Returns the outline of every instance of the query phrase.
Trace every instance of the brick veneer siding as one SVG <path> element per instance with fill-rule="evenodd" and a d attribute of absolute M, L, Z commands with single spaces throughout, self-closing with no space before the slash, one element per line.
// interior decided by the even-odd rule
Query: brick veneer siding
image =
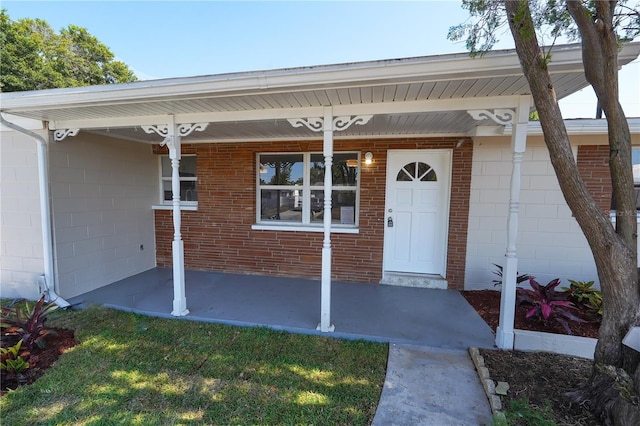
<path fill-rule="evenodd" d="M 609 213 L 611 206 L 612 187 L 611 183 L 609 165 L 608 161 L 609 157 L 609 145 L 582 145 L 578 147 L 577 162 L 578 169 L 589 191 L 597 204 L 603 211 Z"/>
<path fill-rule="evenodd" d="M 182 235 L 185 246 L 185 266 L 189 269 L 320 279 L 323 232 L 251 230 L 256 218 L 256 154 L 267 152 L 293 152 L 322 151 L 322 141 L 285 142 L 184 144 L 182 153 L 197 154 L 198 192 L 198 211 L 182 211 Z M 454 149 L 460 138 L 432 138 L 428 139 L 350 140 L 335 140 L 334 151 L 372 151 L 375 162 L 370 166 L 361 166 L 359 234 L 332 234 L 332 277 L 337 280 L 359 282 L 378 283 L 382 277 L 386 167 L 386 150 L 399 149 L 453 149 L 452 181 L 447 258 L 447 280 L 451 289 L 463 289 L 464 279 L 473 144 L 469 142 Z M 157 265 L 165 267 L 172 266 L 171 243 L 173 236 L 172 212 L 164 210 L 155 210 Z M 153 152 L 164 153 L 163 148 L 155 147 Z"/>

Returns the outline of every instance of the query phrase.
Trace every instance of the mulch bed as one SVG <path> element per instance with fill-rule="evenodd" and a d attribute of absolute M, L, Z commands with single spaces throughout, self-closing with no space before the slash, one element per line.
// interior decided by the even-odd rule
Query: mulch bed
<path fill-rule="evenodd" d="M 462 291 L 461 293 L 491 328 L 495 332 L 497 328 L 499 320 L 500 304 L 500 292 L 492 290 L 480 290 L 476 291 Z M 517 329 L 562 334 L 567 334 L 562 326 L 555 321 L 551 321 L 546 324 L 536 319 L 526 318 L 527 306 L 517 306 L 515 313 L 515 328 Z M 570 327 L 573 335 L 585 337 L 598 338 L 599 321 L 591 321 L 585 323 L 571 322 Z"/>
<path fill-rule="evenodd" d="M 587 380 L 591 372 L 593 362 L 587 359 L 545 352 L 531 352 L 479 349 L 494 383 L 500 381 L 509 383 L 509 390 L 506 396 L 501 396 L 503 409 L 508 409 L 512 400 L 527 399 L 531 407 L 542 408 L 547 407 L 557 425 L 580 425 L 591 426 L 603 424 L 586 407 L 573 403 L 565 393 L 575 390 L 579 384 Z M 461 291 L 461 293 L 491 328 L 495 332 L 499 322 L 500 302 L 500 292 L 492 290 Z M 540 321 L 526 318 L 527 307 L 517 307 L 515 314 L 515 329 L 563 334 L 567 334 L 560 324 L 553 322 L 545 324 Z M 572 335 L 598 338 L 599 322 L 579 323 L 571 322 Z M 515 425 L 530 425 L 523 419 L 514 419 Z"/>
<path fill-rule="evenodd" d="M 36 348 L 31 352 L 27 351 L 22 353 L 23 358 L 29 358 L 30 367 L 25 372 L 21 380 L 7 378 L 3 373 L 0 395 L 4 395 L 8 389 L 15 389 L 21 385 L 32 383 L 43 374 L 52 365 L 57 361 L 58 357 L 68 349 L 80 343 L 75 339 L 73 330 L 58 328 L 52 328 L 57 334 L 44 337 L 46 343 L 44 349 Z M 10 336 L 2 336 L 2 347 L 11 346 L 16 343 Z"/>
<path fill-rule="evenodd" d="M 565 394 L 574 390 L 589 377 L 592 367 L 592 361 L 587 359 L 543 352 L 529 352 L 480 349 L 480 353 L 484 358 L 485 365 L 489 371 L 491 379 L 495 382 L 501 381 L 509 383 L 509 390 L 506 396 L 501 396 L 501 401 L 504 409 L 508 409 L 511 402 L 520 399 L 527 399 L 531 407 L 541 408 L 548 407 L 557 425 L 580 425 L 593 426 L 602 424 L 587 408 L 573 402 Z M 526 425 L 531 423 L 517 421 L 513 424 Z"/>

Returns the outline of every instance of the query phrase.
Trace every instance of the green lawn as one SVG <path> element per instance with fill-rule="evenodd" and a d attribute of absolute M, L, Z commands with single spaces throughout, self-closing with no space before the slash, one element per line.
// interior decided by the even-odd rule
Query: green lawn
<path fill-rule="evenodd" d="M 384 381 L 388 349 L 385 344 L 292 334 L 261 328 L 244 328 L 174 319 L 159 319 L 92 306 L 88 310 L 54 313 L 48 325 L 74 329 L 81 344 L 64 354 L 50 370 L 33 384 L 9 393 L 0 399 L 0 423 L 4 425 L 74 424 L 107 425 L 111 424 L 168 425 L 218 424 L 303 425 L 368 425 L 373 418 Z"/>

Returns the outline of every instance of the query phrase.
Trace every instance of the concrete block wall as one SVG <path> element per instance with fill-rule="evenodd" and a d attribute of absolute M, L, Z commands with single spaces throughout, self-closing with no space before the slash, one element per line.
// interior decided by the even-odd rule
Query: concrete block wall
<path fill-rule="evenodd" d="M 96 136 L 81 132 L 78 136 L 50 145 L 50 175 L 54 224 L 56 269 L 60 295 L 67 298 L 81 294 L 154 267 L 155 263 L 154 219 L 151 205 L 158 202 L 158 163 L 150 145 Z"/>
<path fill-rule="evenodd" d="M 541 138 L 529 138 L 523 159 L 517 244 L 518 272 L 533 274 L 537 281 L 544 284 L 555 278 L 561 278 L 564 285 L 569 285 L 568 279 L 588 281 L 598 279 L 593 258 L 582 232 L 565 202 L 549 158 L 549 154 Z M 481 138 L 474 143 L 469 223 L 465 288 L 470 290 L 487 288 L 495 289 L 491 281 L 495 279 L 493 263 L 503 265 L 507 238 L 507 220 L 512 161 L 509 138 Z"/>
<path fill-rule="evenodd" d="M 44 267 L 40 211 L 38 175 L 37 142 L 31 137 L 12 131 L 1 131 L 0 136 L 0 298 L 25 298 L 33 300 L 39 297 L 38 277 L 44 273 Z M 46 130 L 34 130 L 46 138 Z"/>

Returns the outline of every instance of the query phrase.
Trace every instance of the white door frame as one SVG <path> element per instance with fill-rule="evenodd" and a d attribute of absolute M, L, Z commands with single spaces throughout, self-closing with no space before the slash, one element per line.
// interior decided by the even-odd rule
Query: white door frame
<path fill-rule="evenodd" d="M 449 224 L 452 168 L 452 161 L 453 157 L 451 149 L 415 149 L 411 150 L 391 150 L 387 151 L 387 162 L 385 194 L 384 226 L 385 230 L 384 234 L 383 257 L 383 272 L 391 272 L 402 273 L 403 271 L 394 270 L 389 268 L 390 260 L 389 236 L 388 217 L 394 213 L 389 213 L 391 196 L 390 181 L 396 177 L 396 170 L 391 171 L 392 163 L 391 158 L 397 155 L 410 155 L 412 159 L 419 159 L 424 158 L 428 164 L 430 155 L 442 155 L 445 167 L 445 175 L 439 174 L 439 178 L 445 178 L 441 196 L 443 203 L 440 210 L 443 232 L 439 238 L 442 250 L 442 260 L 437 270 L 433 271 L 425 272 L 425 275 L 438 275 L 446 278 L 446 270 Z M 416 271 L 407 273 L 415 274 Z"/>

